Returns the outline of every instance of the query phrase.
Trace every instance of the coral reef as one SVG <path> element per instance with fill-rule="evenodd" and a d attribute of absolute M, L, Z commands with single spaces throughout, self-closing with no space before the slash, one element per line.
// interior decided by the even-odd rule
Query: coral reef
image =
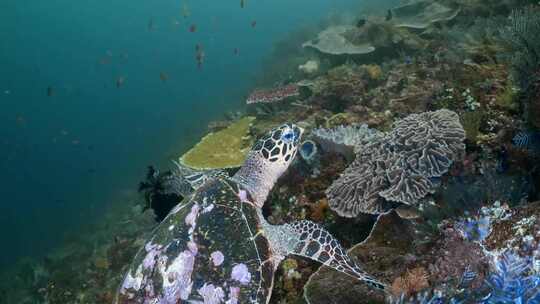
<path fill-rule="evenodd" d="M 391 10 L 392 14 L 392 18 L 391 20 L 396 26 L 417 29 L 425 29 L 434 23 L 448 21 L 454 19 L 459 14 L 460 10 L 459 8 L 452 8 L 445 6 L 442 2 L 427 0 L 416 0 L 395 8 Z"/>
<path fill-rule="evenodd" d="M 389 204 L 385 203 L 382 199 L 413 205 L 418 204 L 418 200 L 428 194 L 434 192 L 435 185 L 430 179 L 436 177 L 440 177 L 447 172 L 453 161 L 460 159 L 465 149 L 463 142 L 465 135 L 457 114 L 447 110 L 411 115 L 395 123 L 392 131 L 382 139 L 376 140 L 362 148 L 355 160 L 333 184 L 326 192 L 332 209 L 342 216 L 355 217 L 361 212 L 375 214 L 387 211 Z"/>
<path fill-rule="evenodd" d="M 271 48 L 260 72 L 254 78 L 253 87 L 270 89 L 254 90 L 235 112 L 208 124 L 209 135 L 182 157 L 183 164 L 197 169 L 226 168 L 230 174 L 242 161 L 252 139 L 285 122 L 297 121 L 310 135 L 299 151 L 300 157 L 278 182 L 262 211 L 269 223 L 276 224 L 306 219 L 319 223 L 349 247 L 349 254 L 377 278 L 391 286 L 387 300 L 352 278 L 302 259 L 288 258 L 277 270 L 271 304 L 302 303 L 538 303 L 540 291 L 540 202 L 531 202 L 539 199 L 540 111 L 539 7 L 526 0 L 410 0 L 387 12 L 378 4 L 349 20 L 334 16 L 314 26 L 297 28 Z M 167 193 L 168 183 L 186 181 L 168 179 L 170 172 L 151 168 L 141 186 L 142 198 L 122 198 L 118 208 L 106 212 L 102 220 L 84 233 L 68 238 L 63 247 L 39 260 L 24 259 L 0 279 L 0 303 L 112 303 L 115 291 L 129 262 L 155 225 L 180 199 L 181 193 Z M 192 170 L 188 179 L 192 182 L 205 182 L 200 171 Z M 196 288 L 210 295 L 211 288 Z M 208 263 L 221 261 L 218 255 Z"/>
<path fill-rule="evenodd" d="M 219 131 L 215 133 L 211 133 L 202 138 L 200 142 L 187 152 L 180 158 L 180 163 L 188 167 L 199 170 L 227 168 L 237 167 L 242 164 L 252 143 L 251 137 L 249 135 L 249 129 L 255 118 L 253 117 L 244 117 L 223 130 Z"/>

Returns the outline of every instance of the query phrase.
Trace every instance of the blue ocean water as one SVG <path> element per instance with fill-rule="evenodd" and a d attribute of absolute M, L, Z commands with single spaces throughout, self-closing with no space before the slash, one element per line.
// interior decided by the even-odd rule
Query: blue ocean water
<path fill-rule="evenodd" d="M 225 111 L 240 109 L 256 77 L 262 73 L 262 62 L 271 52 L 273 44 L 301 26 L 314 26 L 332 12 L 358 11 L 369 4 L 351 0 L 327 1 L 246 0 L 244 9 L 240 7 L 240 0 L 212 1 L 182 1 L 178 0 L 142 1 L 112 0 L 103 2 L 55 0 L 41 1 L 19 0 L 5 0 L 0 3 L 0 141 L 0 239 L 3 249 L 0 254 L 0 266 L 9 264 L 23 256 L 41 256 L 100 216 L 124 193 L 134 193 L 149 164 L 165 165 L 172 157 L 177 157 L 198 141 L 205 132 L 209 121 L 221 118 Z M 203 48 L 206 56 L 201 69 L 197 67 L 195 50 L 197 43 Z"/>

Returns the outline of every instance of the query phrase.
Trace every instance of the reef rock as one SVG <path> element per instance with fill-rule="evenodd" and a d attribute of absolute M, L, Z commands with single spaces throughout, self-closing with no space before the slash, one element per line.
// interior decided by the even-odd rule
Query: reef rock
<path fill-rule="evenodd" d="M 232 124 L 228 127 L 220 131 L 209 134 L 202 138 L 200 142 L 187 152 L 180 158 L 180 163 L 187 167 L 199 170 L 229 168 L 239 167 L 244 161 L 248 151 L 249 151 L 253 141 L 249 135 L 249 130 L 250 126 L 255 119 L 254 117 L 245 117 Z"/>
<path fill-rule="evenodd" d="M 349 255 L 362 262 L 366 271 L 383 280 L 389 281 L 394 274 L 404 272 L 407 264 L 403 262 L 405 255 L 412 251 L 414 236 L 413 228 L 409 222 L 400 218 L 395 211 L 380 215 L 370 235 L 361 243 L 354 246 L 348 251 Z M 337 272 L 323 265 L 310 278 L 304 289 L 304 297 L 309 304 L 338 303 L 360 304 L 367 303 L 385 303 L 383 295 L 374 292 L 364 286 L 359 282 Z"/>

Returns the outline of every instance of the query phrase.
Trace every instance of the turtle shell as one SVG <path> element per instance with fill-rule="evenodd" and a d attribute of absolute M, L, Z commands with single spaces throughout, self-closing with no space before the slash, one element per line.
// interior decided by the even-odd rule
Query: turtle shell
<path fill-rule="evenodd" d="M 275 267 L 268 241 L 261 231 L 261 224 L 257 209 L 249 200 L 240 199 L 240 189 L 237 184 L 227 179 L 216 178 L 208 181 L 188 199 L 176 206 L 152 234 L 150 239 L 135 257 L 118 292 L 117 303 L 224 303 L 228 304 L 241 303 L 267 303 L 270 297 Z"/>

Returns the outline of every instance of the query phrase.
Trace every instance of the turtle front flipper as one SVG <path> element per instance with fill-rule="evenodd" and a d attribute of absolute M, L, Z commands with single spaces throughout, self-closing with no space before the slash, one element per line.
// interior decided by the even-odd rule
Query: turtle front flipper
<path fill-rule="evenodd" d="M 288 254 L 296 255 L 314 260 L 343 273 L 358 279 L 375 288 L 382 290 L 387 290 L 387 285 L 372 277 L 364 271 L 348 256 L 346 252 L 335 238 L 327 231 L 319 225 L 311 221 L 304 220 L 275 227 L 275 232 L 280 231 L 281 236 L 277 237 L 283 242 L 278 242 L 277 246 L 286 247 L 281 252 Z M 268 236 L 271 240 L 275 238 Z"/>
<path fill-rule="evenodd" d="M 163 192 L 167 194 L 171 193 L 185 197 L 190 195 L 210 179 L 220 177 L 226 178 L 228 175 L 225 171 L 216 169 L 204 170 L 198 170 L 192 169 L 180 163 L 173 160 L 175 167 L 171 170 L 171 174 L 167 177 L 163 186 Z"/>

